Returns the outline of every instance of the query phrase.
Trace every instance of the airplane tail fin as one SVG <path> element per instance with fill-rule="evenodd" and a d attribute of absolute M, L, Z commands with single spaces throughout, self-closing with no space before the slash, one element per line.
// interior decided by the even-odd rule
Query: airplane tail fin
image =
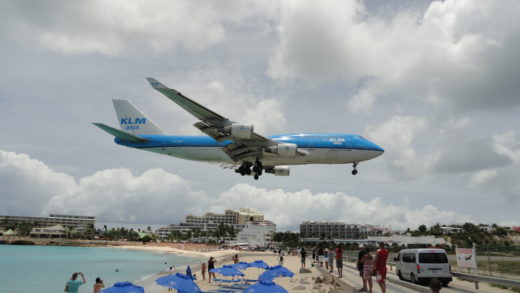
<path fill-rule="evenodd" d="M 108 133 L 118 138 L 126 141 L 138 143 L 142 143 L 150 141 L 149 139 L 143 138 L 136 135 L 132 134 L 126 132 L 109 126 L 101 123 L 92 123 L 96 126 Z"/>
<path fill-rule="evenodd" d="M 163 130 L 156 125 L 151 119 L 128 100 L 113 100 L 114 107 L 117 115 L 121 130 L 134 134 L 141 135 L 151 135 L 156 134 L 161 135 L 165 134 Z"/>

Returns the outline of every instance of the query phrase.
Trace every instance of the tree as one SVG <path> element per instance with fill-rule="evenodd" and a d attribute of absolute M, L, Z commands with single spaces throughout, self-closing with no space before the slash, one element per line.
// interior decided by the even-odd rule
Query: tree
<path fill-rule="evenodd" d="M 427 230 L 427 227 L 423 224 L 418 227 L 418 231 L 424 234 Z"/>

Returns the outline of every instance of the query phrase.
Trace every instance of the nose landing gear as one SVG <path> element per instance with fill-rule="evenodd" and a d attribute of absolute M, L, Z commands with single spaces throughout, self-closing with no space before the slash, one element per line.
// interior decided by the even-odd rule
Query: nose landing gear
<path fill-rule="evenodd" d="M 353 169 L 351 173 L 353 174 L 351 175 L 356 175 L 358 172 L 357 167 L 358 163 L 353 163 Z"/>

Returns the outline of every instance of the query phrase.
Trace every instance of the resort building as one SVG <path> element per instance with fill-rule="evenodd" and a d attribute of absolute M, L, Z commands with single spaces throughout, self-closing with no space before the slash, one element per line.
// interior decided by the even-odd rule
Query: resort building
<path fill-rule="evenodd" d="M 269 221 L 262 221 L 260 222 L 250 222 L 246 223 L 243 229 L 239 232 L 237 237 L 236 242 L 242 244 L 246 244 L 252 247 L 258 246 L 261 247 L 267 247 L 273 241 L 273 237 L 276 231 L 276 226 L 273 222 Z"/>
<path fill-rule="evenodd" d="M 58 238 L 66 236 L 66 232 L 64 227 L 60 224 L 51 227 L 41 228 L 33 228 L 31 232 L 30 231 L 30 236 L 35 237 L 56 238 Z"/>
<path fill-rule="evenodd" d="M 62 225 L 66 229 L 72 229 L 72 232 L 77 233 L 81 233 L 93 228 L 95 224 L 95 217 L 91 216 L 70 215 L 50 214 L 49 217 L 36 217 L 14 216 L 4 216 L 0 215 L 0 227 L 4 228 L 9 227 L 15 227 L 21 225 L 29 225 L 33 228 L 38 228 L 49 227 L 57 225 Z"/>
<path fill-rule="evenodd" d="M 363 239 L 367 238 L 368 234 L 368 230 L 366 225 L 351 224 L 347 224 L 343 222 L 321 222 L 307 221 L 300 224 L 300 236 L 302 239 L 312 239 L 312 241 L 319 240 L 347 239 Z"/>
<path fill-rule="evenodd" d="M 188 215 L 185 217 L 185 221 L 178 224 L 171 224 L 168 226 L 159 228 L 156 233 L 161 239 L 167 239 L 169 234 L 177 231 L 183 234 L 185 234 L 189 232 L 196 233 L 202 232 L 204 234 L 210 234 L 215 231 L 220 224 L 222 224 L 233 227 L 237 231 L 241 231 L 248 222 L 260 222 L 264 221 L 264 216 L 261 212 L 246 208 L 241 208 L 238 210 L 227 209 L 223 214 L 208 212 L 201 216 L 192 215 Z"/>

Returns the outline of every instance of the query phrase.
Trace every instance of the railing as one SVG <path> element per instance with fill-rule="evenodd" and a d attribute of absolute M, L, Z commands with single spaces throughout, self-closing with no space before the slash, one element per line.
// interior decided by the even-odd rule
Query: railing
<path fill-rule="evenodd" d="M 497 277 L 488 276 L 484 275 L 479 275 L 463 273 L 456 272 L 452 272 L 452 276 L 464 280 L 475 282 L 475 288 L 478 289 L 478 283 L 483 282 L 503 286 L 516 288 L 520 288 L 520 280 L 516 280 Z M 354 262 L 357 261 L 357 258 L 348 256 L 343 258 L 346 261 Z M 390 268 L 391 272 L 396 265 L 396 264 L 392 262 L 387 262 L 387 264 Z"/>

